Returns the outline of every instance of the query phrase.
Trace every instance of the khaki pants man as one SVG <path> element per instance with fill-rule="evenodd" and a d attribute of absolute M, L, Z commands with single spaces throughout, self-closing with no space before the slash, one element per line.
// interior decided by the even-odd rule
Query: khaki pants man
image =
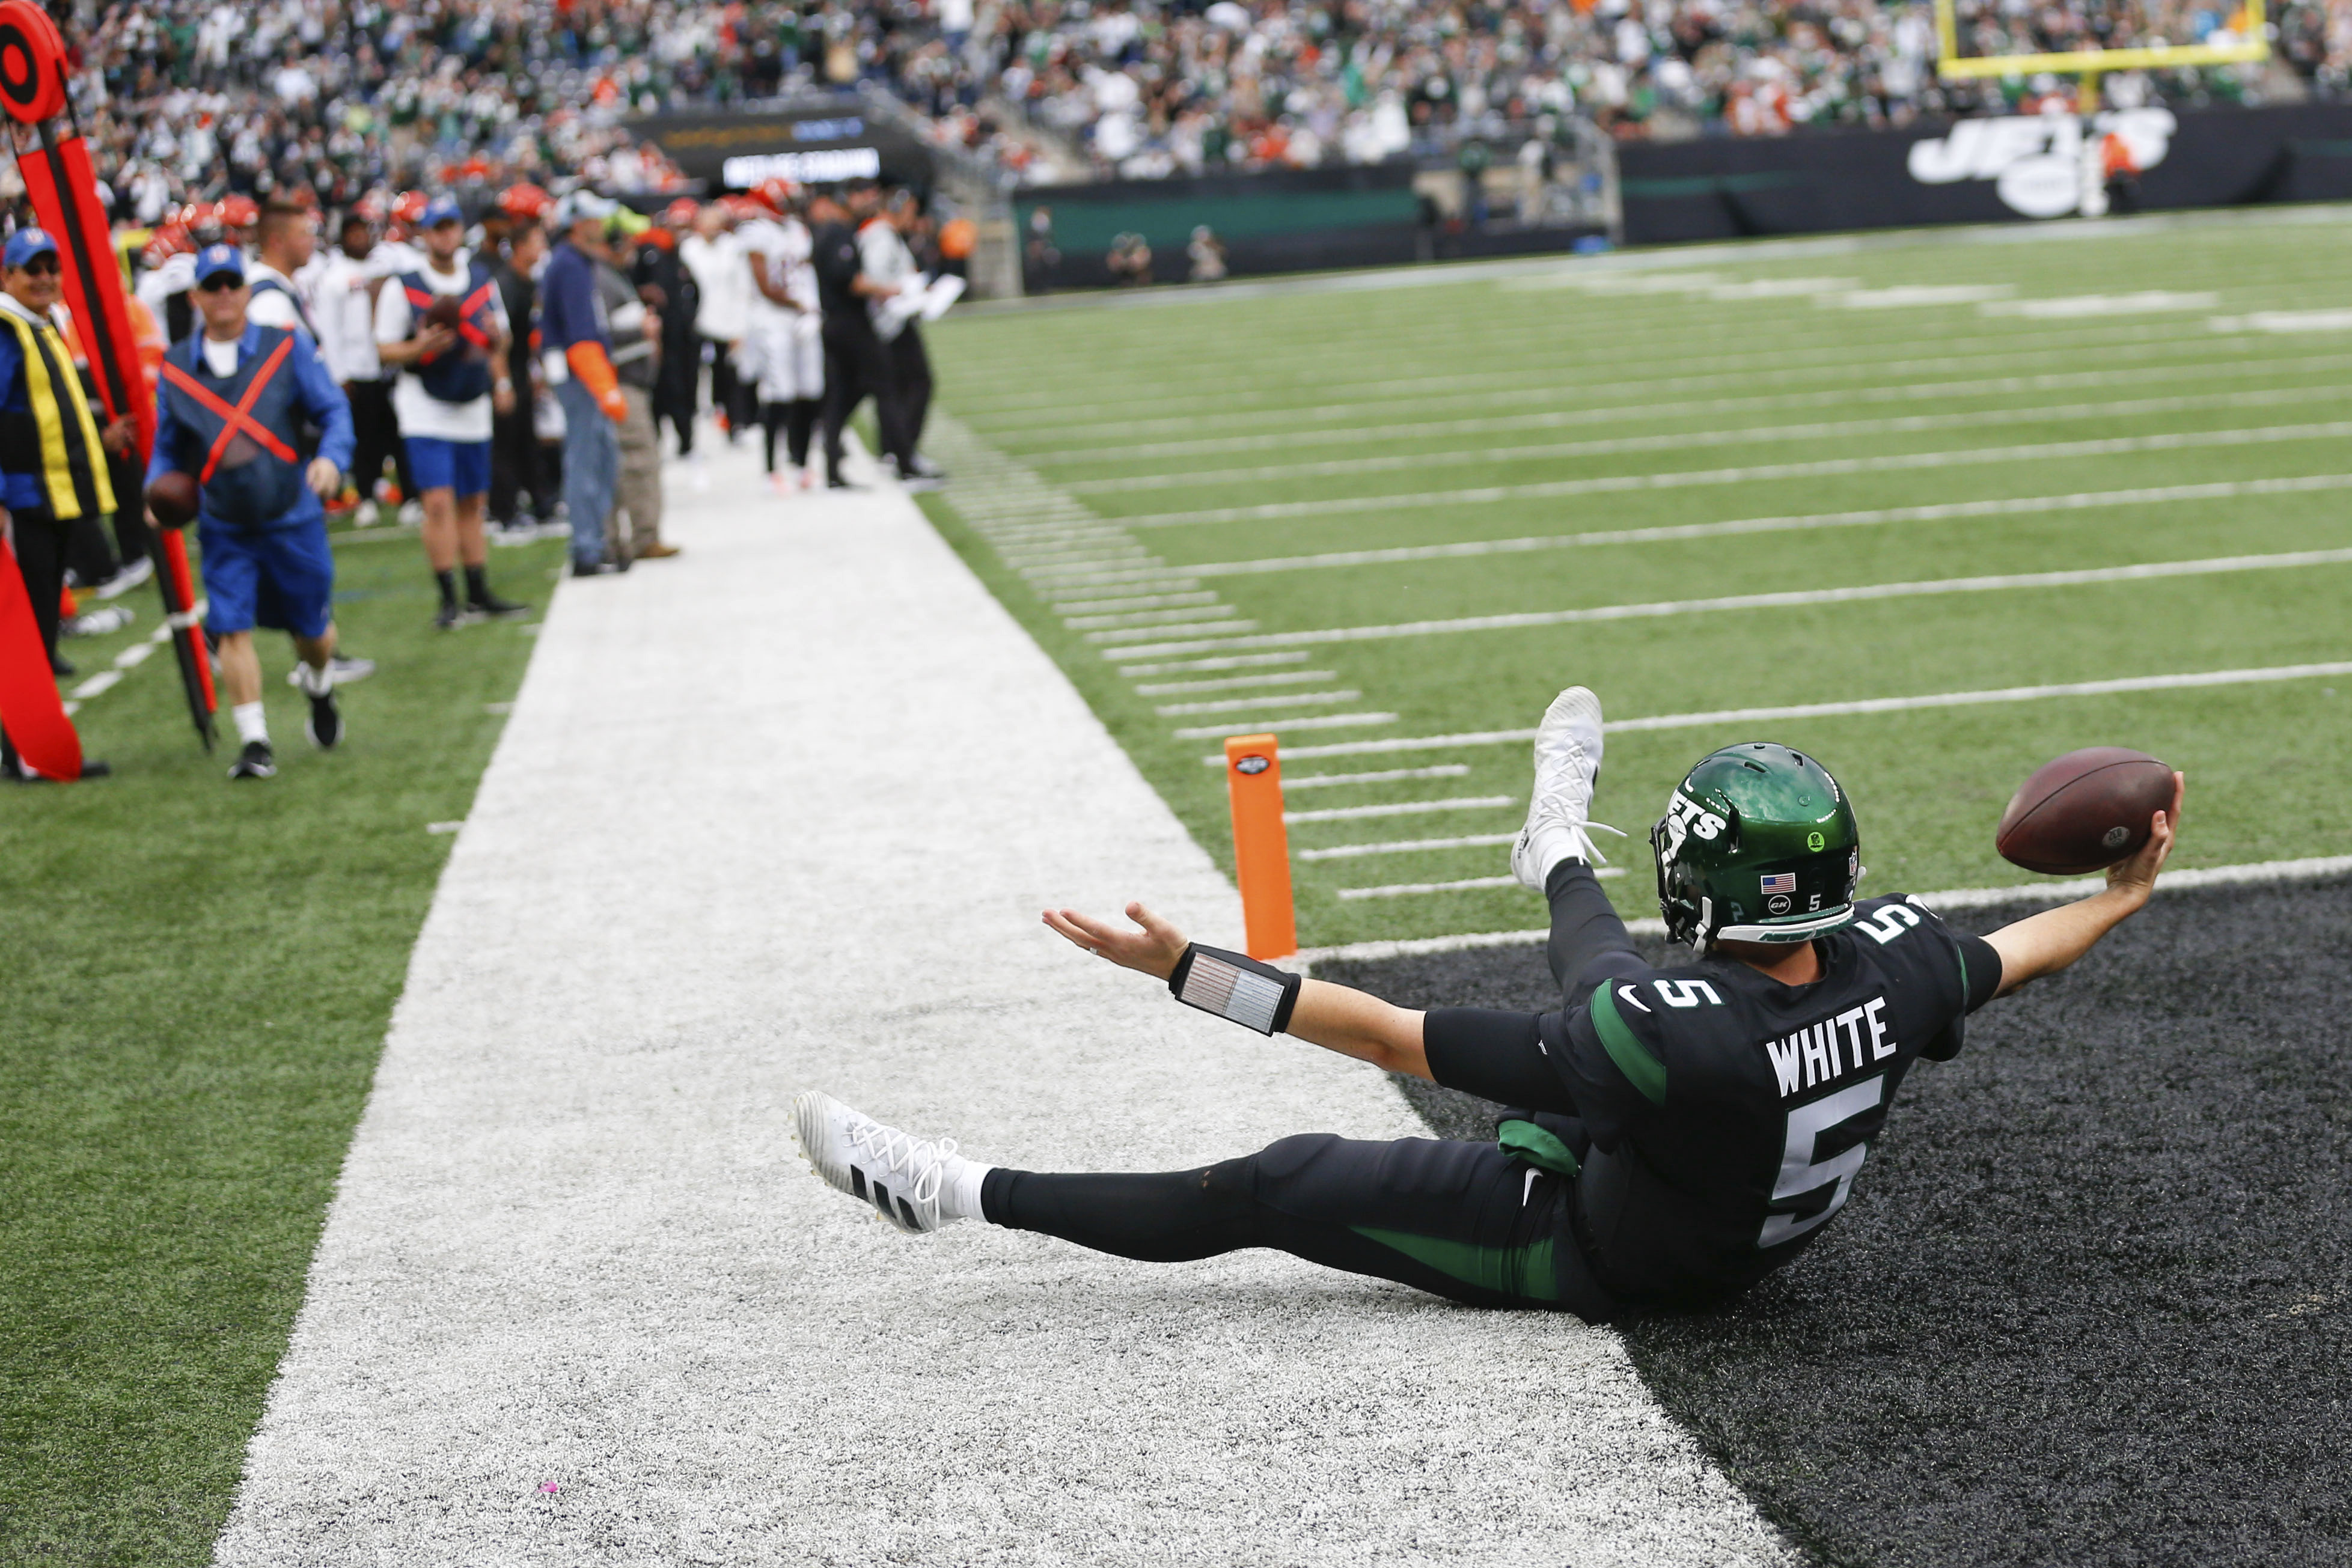
<path fill-rule="evenodd" d="M 615 559 L 659 559 L 677 553 L 677 548 L 662 542 L 659 532 L 662 514 L 661 456 L 651 390 L 624 383 L 620 389 L 628 403 L 628 418 L 617 428 L 620 454 L 617 495 L 606 527 L 607 557 Z"/>

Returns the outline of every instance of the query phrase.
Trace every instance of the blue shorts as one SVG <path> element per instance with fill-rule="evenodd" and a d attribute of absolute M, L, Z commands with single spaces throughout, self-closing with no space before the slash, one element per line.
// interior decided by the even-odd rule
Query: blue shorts
<path fill-rule="evenodd" d="M 286 631 L 304 639 L 320 637 L 331 624 L 334 564 L 323 520 L 316 519 L 289 527 L 248 531 L 200 520 L 198 530 L 202 577 L 209 604 L 205 623 L 217 633 L 227 634 L 261 627 Z"/>
<path fill-rule="evenodd" d="M 421 436 L 404 437 L 411 470 L 420 494 L 437 488 L 450 488 L 459 499 L 488 492 L 491 469 L 489 441 L 464 442 Z"/>

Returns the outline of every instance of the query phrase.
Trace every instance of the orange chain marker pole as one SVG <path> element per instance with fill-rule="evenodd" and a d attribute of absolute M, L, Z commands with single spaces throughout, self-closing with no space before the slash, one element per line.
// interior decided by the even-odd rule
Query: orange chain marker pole
<path fill-rule="evenodd" d="M 1269 734 L 1228 737 L 1225 742 L 1226 771 L 1234 841 L 1236 877 L 1244 905 L 1246 953 L 1252 957 L 1268 961 L 1297 951 L 1294 906 L 1276 736 Z"/>

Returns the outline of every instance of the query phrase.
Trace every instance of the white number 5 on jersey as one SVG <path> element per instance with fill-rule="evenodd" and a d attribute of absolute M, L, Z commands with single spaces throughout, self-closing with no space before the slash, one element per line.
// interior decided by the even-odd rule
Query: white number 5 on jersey
<path fill-rule="evenodd" d="M 1768 1217 L 1759 1238 L 1759 1249 L 1785 1243 L 1822 1224 L 1837 1212 L 1847 1199 L 1853 1178 L 1866 1158 L 1867 1144 L 1858 1144 L 1827 1161 L 1814 1163 L 1814 1152 L 1821 1134 L 1880 1105 L 1885 1082 L 1883 1073 L 1789 1112 L 1783 1160 L 1772 1197 L 1775 1202 L 1791 1198 L 1835 1182 L 1835 1191 L 1821 1211 L 1808 1215 L 1775 1214 Z"/>

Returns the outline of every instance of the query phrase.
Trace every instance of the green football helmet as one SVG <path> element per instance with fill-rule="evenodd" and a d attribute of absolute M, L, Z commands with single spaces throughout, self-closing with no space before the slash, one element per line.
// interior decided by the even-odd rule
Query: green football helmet
<path fill-rule="evenodd" d="M 1776 743 L 1749 743 L 1719 749 L 1700 760 L 1670 797 L 1666 812 L 1651 832 L 1661 909 L 1669 939 L 1703 948 L 1719 940 L 1796 944 L 1838 928 L 1853 920 L 1852 898 L 1863 873 L 1855 818 L 1843 789 L 1818 762 Z"/>

